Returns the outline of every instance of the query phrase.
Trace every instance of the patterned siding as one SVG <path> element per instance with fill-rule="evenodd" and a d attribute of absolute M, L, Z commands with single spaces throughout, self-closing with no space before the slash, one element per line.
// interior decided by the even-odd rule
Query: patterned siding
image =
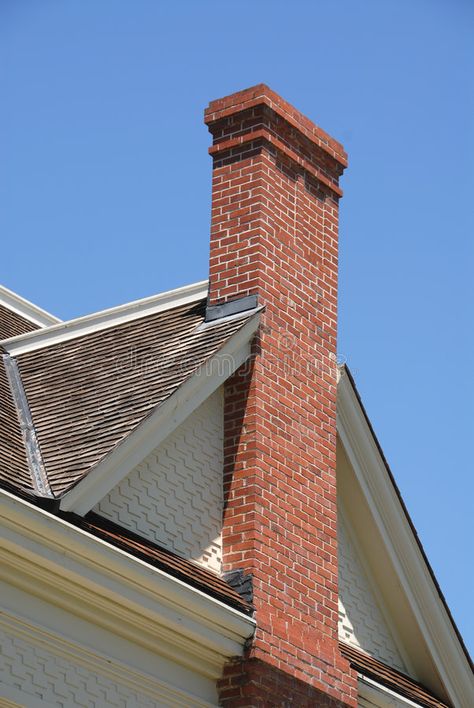
<path fill-rule="evenodd" d="M 219 572 L 221 568 L 221 539 L 223 496 L 222 469 L 223 465 L 223 407 L 222 390 L 219 389 L 207 400 L 172 434 L 106 496 L 93 510 L 99 514 L 187 558 L 196 560 L 205 566 Z"/>
<path fill-rule="evenodd" d="M 338 538 L 339 542 L 339 638 L 349 644 L 362 650 L 394 668 L 402 671 L 406 671 L 401 657 L 376 601 L 368 580 L 341 514 L 339 514 Z"/>
<path fill-rule="evenodd" d="M 31 644 L 23 639 L 0 630 L 0 642 L 2 649 L 0 657 L 0 697 L 2 693 L 2 685 L 19 691 L 24 694 L 25 705 L 32 705 L 33 699 L 45 701 L 45 705 L 65 707 L 82 706 L 89 708 L 103 708 L 107 706 L 115 706 L 123 708 L 156 708 L 167 703 L 158 703 L 147 696 L 115 682 L 67 659 L 57 656 L 45 648 Z"/>

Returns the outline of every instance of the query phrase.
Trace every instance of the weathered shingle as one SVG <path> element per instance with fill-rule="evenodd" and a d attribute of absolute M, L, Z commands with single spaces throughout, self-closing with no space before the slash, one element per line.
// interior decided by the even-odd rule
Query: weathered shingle
<path fill-rule="evenodd" d="M 19 487 L 28 489 L 32 487 L 18 416 L 14 404 L 4 365 L 1 348 L 0 349 L 0 480 L 7 481 L 13 481 Z M 38 326 L 3 305 L 0 305 L 0 339 L 5 339 L 35 330 Z"/>
<path fill-rule="evenodd" d="M 32 483 L 27 462 L 19 421 L 6 374 L 3 358 L 0 351 L 0 480 L 10 482 L 19 488 L 32 489 Z"/>
<path fill-rule="evenodd" d="M 429 689 L 402 673 L 390 667 L 376 659 L 355 648 L 344 643 L 340 642 L 341 653 L 349 662 L 354 669 L 362 675 L 374 680 L 397 693 L 413 701 L 418 705 L 430 708 L 449 708 L 448 704 L 436 697 Z"/>
<path fill-rule="evenodd" d="M 5 339 L 19 335 L 38 329 L 38 325 L 31 322 L 3 305 L 0 305 L 0 340 Z"/>
<path fill-rule="evenodd" d="M 202 330 L 198 329 L 204 318 L 204 300 L 162 312 L 47 347 L 19 355 L 17 361 L 49 482 L 54 495 L 60 495 L 84 476 L 160 404 L 166 400 L 189 376 L 211 356 L 246 322 L 248 318 L 218 323 Z"/>
<path fill-rule="evenodd" d="M 251 613 L 252 605 L 242 597 L 223 579 L 216 574 L 192 561 L 183 558 L 172 552 L 157 545 L 118 525 L 91 512 L 83 518 L 70 514 L 62 514 L 63 518 L 84 530 L 166 572 L 195 587 L 229 605 L 247 614 Z"/>

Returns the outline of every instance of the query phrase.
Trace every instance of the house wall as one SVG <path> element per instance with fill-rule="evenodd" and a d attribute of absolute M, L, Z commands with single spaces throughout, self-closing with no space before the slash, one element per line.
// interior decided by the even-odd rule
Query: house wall
<path fill-rule="evenodd" d="M 202 565 L 218 572 L 221 571 L 223 490 L 222 474 L 223 464 L 223 390 L 218 388 L 200 407 L 139 465 L 125 478 L 94 508 L 95 512 L 184 557 L 198 561 Z"/>
<path fill-rule="evenodd" d="M 338 523 L 339 571 L 339 619 L 338 628 L 339 638 L 345 642 L 359 648 L 396 669 L 406 671 L 403 661 L 372 590 L 371 585 L 357 551 L 354 543 L 351 538 L 351 532 L 341 510 L 339 510 Z"/>
<path fill-rule="evenodd" d="M 155 708 L 189 706 L 217 706 L 214 682 L 162 656 L 157 655 L 71 614 L 56 604 L 51 604 L 5 582 L 0 582 L 1 609 L 0 614 L 0 705 L 19 705 L 31 708 L 51 706 L 101 708 L 118 705 L 122 708 Z"/>

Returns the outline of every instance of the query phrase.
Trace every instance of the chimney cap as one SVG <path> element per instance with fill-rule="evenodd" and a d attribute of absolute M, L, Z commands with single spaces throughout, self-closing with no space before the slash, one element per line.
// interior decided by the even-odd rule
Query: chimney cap
<path fill-rule="evenodd" d="M 262 104 L 267 106 L 341 164 L 343 167 L 347 167 L 347 154 L 341 144 L 330 136 L 312 121 L 266 85 L 262 83 L 210 102 L 204 113 L 204 121 L 209 126 L 214 123 L 229 116 Z"/>

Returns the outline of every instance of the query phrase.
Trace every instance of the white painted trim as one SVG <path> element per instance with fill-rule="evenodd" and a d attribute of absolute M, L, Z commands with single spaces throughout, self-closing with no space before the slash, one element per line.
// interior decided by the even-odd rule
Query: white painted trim
<path fill-rule="evenodd" d="M 187 380 L 161 405 L 115 448 L 73 488 L 61 498 L 61 510 L 72 511 L 83 516 L 89 511 L 115 486 L 174 430 L 233 373 L 250 357 L 250 341 L 259 327 L 260 315 L 258 311 L 241 329 L 228 339 L 224 346 Z"/>
<path fill-rule="evenodd" d="M 184 705 L 191 705 L 202 708 L 210 708 L 212 704 L 153 675 L 138 671 L 135 667 L 118 660 L 114 656 L 101 653 L 77 641 L 73 641 L 63 633 L 51 632 L 49 628 L 35 624 L 14 613 L 0 611 L 0 626 L 8 635 L 16 637 L 31 645 L 42 648 L 54 655 L 110 680 L 114 683 L 144 695 L 152 699 L 165 699 L 167 706 L 180 708 Z M 11 691 L 10 698 L 22 695 L 23 700 L 33 698 L 29 693 L 16 694 Z M 7 687 L 0 684 L 0 691 Z M 39 699 L 42 706 L 43 701 Z"/>
<path fill-rule="evenodd" d="M 350 535 L 350 540 L 353 545 L 362 569 L 365 574 L 376 603 L 397 650 L 404 665 L 404 671 L 417 681 L 418 677 L 416 672 L 401 640 L 396 624 L 387 609 L 385 600 L 375 579 L 366 558 L 357 535 L 354 529 L 345 505 L 339 498 L 338 503 L 338 513 L 340 513 L 344 524 Z M 360 646 L 358 648 L 364 651 Z"/>
<path fill-rule="evenodd" d="M 397 493 L 388 473 L 349 377 L 342 374 L 338 386 L 337 429 L 392 564 L 396 571 L 400 584 L 400 590 L 404 593 L 417 622 L 418 627 L 451 701 L 456 706 L 464 708 L 470 705 L 474 694 L 474 682 L 469 664 L 409 524 Z"/>
<path fill-rule="evenodd" d="M 41 327 L 47 327 L 61 322 L 60 319 L 32 303 L 4 286 L 0 285 L 0 304 L 24 318 Z"/>
<path fill-rule="evenodd" d="M 13 356 L 36 350 L 109 328 L 153 314 L 203 299 L 207 296 L 208 288 L 208 280 L 196 283 L 102 311 L 49 326 L 45 329 L 35 331 L 7 339 L 1 342 L 5 350 Z"/>
<path fill-rule="evenodd" d="M 220 676 L 225 661 L 232 656 L 241 655 L 246 640 L 253 635 L 256 623 L 253 619 L 122 550 L 5 491 L 0 490 L 0 522 L 2 526 L 2 545 L 0 549 L 0 576 L 5 581 L 138 645 L 178 663 L 204 676 L 215 679 Z"/>
<path fill-rule="evenodd" d="M 394 708 L 400 706 L 400 708 L 407 706 L 414 708 L 422 708 L 421 704 L 414 702 L 377 682 L 363 675 L 359 674 L 359 678 L 358 687 L 359 697 L 369 701 L 370 705 L 376 706 L 379 708 Z"/>

